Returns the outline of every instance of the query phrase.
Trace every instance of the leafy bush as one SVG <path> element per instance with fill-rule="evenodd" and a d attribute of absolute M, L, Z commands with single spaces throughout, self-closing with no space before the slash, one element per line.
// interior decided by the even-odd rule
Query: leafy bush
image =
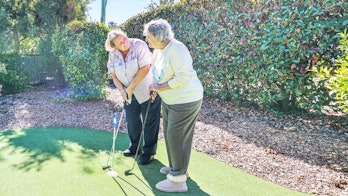
<path fill-rule="evenodd" d="M 316 78 L 318 82 L 321 82 L 323 86 L 329 90 L 329 94 L 335 101 L 331 104 L 337 109 L 341 109 L 344 113 L 348 113 L 348 42 L 347 29 L 345 29 L 344 32 L 337 34 L 341 37 L 339 48 L 342 53 L 337 59 L 334 67 L 329 67 L 320 65 L 319 68 L 313 67 L 312 71 L 316 74 Z M 321 63 L 325 65 L 325 62 Z"/>
<path fill-rule="evenodd" d="M 104 42 L 109 29 L 104 24 L 83 22 L 79 21 L 70 22 L 64 29 L 57 29 L 52 39 L 52 46 L 54 54 L 57 55 L 62 65 L 65 79 L 73 90 L 75 99 L 82 100 L 98 99 L 104 96 L 103 89 L 106 85 L 107 77 L 106 62 L 107 64 L 107 54 L 104 48 Z"/>
<path fill-rule="evenodd" d="M 19 68 L 18 64 L 20 63 L 19 58 L 20 60 L 20 55 L 16 54 L 3 54 L 1 55 L 0 56 L 0 84 L 1 88 L 0 89 L 2 94 L 8 94 L 17 93 L 21 91 L 26 88 L 29 84 L 27 78 L 27 73 L 20 69 Z"/>
<path fill-rule="evenodd" d="M 348 24 L 347 15 L 347 5 L 344 0 L 334 1 L 313 1 L 309 0 L 303 1 L 292 0 L 262 1 L 237 1 L 226 3 L 222 1 L 199 1 L 180 3 L 150 11 L 132 18 L 120 26 L 130 36 L 142 38 L 143 24 L 157 18 L 165 18 L 171 23 L 177 39 L 186 44 L 190 50 L 194 59 L 194 64 L 204 85 L 206 95 L 220 98 L 229 101 L 240 102 L 245 101 L 255 103 L 261 106 L 286 110 L 302 108 L 303 109 L 317 111 L 327 101 L 318 92 L 315 85 L 310 80 L 311 74 L 308 70 L 318 61 L 327 60 L 327 66 L 332 66 L 333 62 L 328 60 L 335 58 L 338 54 L 335 44 L 338 40 L 337 33 L 343 31 L 343 27 Z M 317 97 L 318 101 L 314 102 L 317 106 L 313 107 L 313 97 Z"/>
<path fill-rule="evenodd" d="M 0 74 L 2 74 L 6 73 L 6 65 L 0 62 Z M 0 95 L 1 97 L 2 85 L 2 84 L 0 84 Z"/>

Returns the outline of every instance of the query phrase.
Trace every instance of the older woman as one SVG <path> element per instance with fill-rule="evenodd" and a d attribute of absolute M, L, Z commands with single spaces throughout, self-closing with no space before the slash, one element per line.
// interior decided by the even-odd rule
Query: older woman
<path fill-rule="evenodd" d="M 160 112 L 161 100 L 156 98 L 150 103 L 150 96 L 149 85 L 153 82 L 152 73 L 150 70 L 151 64 L 151 53 L 146 43 L 140 39 L 128 38 L 125 32 L 118 30 L 109 31 L 105 44 L 106 51 L 109 51 L 108 70 L 112 77 L 114 83 L 120 92 L 122 97 L 125 102 L 124 109 L 125 107 L 128 132 L 130 140 L 130 145 L 124 152 L 124 156 L 134 156 L 139 143 L 139 149 L 142 149 L 143 154 L 139 157 L 138 162 L 140 164 L 147 164 L 151 162 L 156 154 L 158 137 L 160 120 Z M 143 124 L 145 124 L 144 131 L 144 145 L 142 146 L 143 141 L 139 141 Z M 142 124 L 140 116 L 142 114 L 143 120 L 148 111 L 147 121 Z M 152 104 L 147 112 L 148 104 Z"/>
<path fill-rule="evenodd" d="M 144 30 L 144 34 L 150 47 L 154 48 L 152 59 L 152 69 L 154 81 L 150 88 L 154 91 L 158 93 L 162 100 L 163 129 L 169 165 L 160 169 L 160 173 L 167 174 L 166 179 L 156 184 L 156 188 L 161 191 L 168 192 L 186 192 L 188 189 L 186 184 L 188 167 L 190 158 L 193 134 L 197 116 L 202 105 L 203 93 L 203 87 L 192 65 L 193 61 L 188 49 L 183 43 L 175 39 L 170 24 L 163 18 L 158 20 L 154 20 L 145 25 Z"/>

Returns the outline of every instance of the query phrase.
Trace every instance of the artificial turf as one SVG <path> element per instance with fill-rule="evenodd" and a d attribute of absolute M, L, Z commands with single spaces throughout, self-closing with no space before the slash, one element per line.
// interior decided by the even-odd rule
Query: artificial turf
<path fill-rule="evenodd" d="M 167 160 L 164 142 L 159 140 L 157 153 L 153 162 L 148 165 L 135 165 L 131 175 L 126 176 L 124 172 L 132 167 L 134 158 L 124 157 L 121 152 L 128 147 L 129 137 L 124 134 L 117 134 L 115 160 L 111 163 L 112 169 L 119 175 L 115 177 L 108 175 L 108 171 L 101 168 L 107 161 L 112 142 L 112 132 L 80 128 L 46 127 L 42 128 L 0 131 L 0 196 L 24 196 L 37 195 L 50 196 L 57 195 L 61 196 L 116 195 L 214 195 L 218 196 L 229 195 L 243 196 L 245 195 L 256 196 L 260 195 L 271 196 L 275 195 L 280 196 L 305 195 L 264 180 L 222 163 L 204 154 L 193 151 L 191 157 L 189 171 L 190 177 L 187 182 L 189 190 L 185 193 L 165 193 L 158 191 L 155 187 L 156 183 L 165 179 L 165 175 L 159 173 L 159 169 L 167 164 Z"/>

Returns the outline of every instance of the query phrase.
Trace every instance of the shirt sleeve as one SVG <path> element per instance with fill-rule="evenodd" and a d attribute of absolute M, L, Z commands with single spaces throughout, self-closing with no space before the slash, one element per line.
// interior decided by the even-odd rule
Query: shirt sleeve
<path fill-rule="evenodd" d="M 141 40 L 142 41 L 138 41 L 136 50 L 136 54 L 138 63 L 139 69 L 147 65 L 151 64 L 151 58 L 152 54 L 148 47 L 148 46 L 145 42 Z"/>
<path fill-rule="evenodd" d="M 115 61 L 114 54 L 113 56 L 112 51 L 110 51 L 109 54 L 107 65 L 108 73 L 115 73 L 114 65 Z"/>
<path fill-rule="evenodd" d="M 173 79 L 172 79 L 168 81 L 168 85 L 172 88 L 176 88 L 188 83 L 191 79 L 195 72 L 192 65 L 193 61 L 188 49 L 185 45 L 181 44 L 180 44 L 171 51 L 169 59 L 169 63 L 172 69 L 173 69 L 174 75 Z"/>

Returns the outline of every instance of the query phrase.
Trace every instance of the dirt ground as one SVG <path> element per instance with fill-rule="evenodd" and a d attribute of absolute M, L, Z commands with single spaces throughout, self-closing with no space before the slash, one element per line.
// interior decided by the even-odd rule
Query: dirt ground
<path fill-rule="evenodd" d="M 209 99 L 205 99 L 197 121 L 193 144 L 193 148 L 197 151 L 202 152 L 222 162 L 269 181 L 294 190 L 315 195 L 348 196 L 348 128 L 347 117 L 333 116 L 312 116 L 301 114 L 283 115 L 277 116 L 272 113 L 252 107 L 222 103 Z M 82 127 L 112 131 L 111 116 L 113 112 L 121 112 L 122 102 L 119 94 L 116 89 L 106 88 L 107 97 L 103 100 L 82 102 L 62 98 L 67 92 L 61 89 L 56 89 L 45 86 L 43 87 L 33 87 L 26 91 L 21 93 L 0 97 L 0 130 L 9 130 L 23 128 L 49 126 Z M 121 131 L 126 133 L 126 127 L 122 126 Z M 163 139 L 163 134 L 160 134 L 159 139 Z"/>

